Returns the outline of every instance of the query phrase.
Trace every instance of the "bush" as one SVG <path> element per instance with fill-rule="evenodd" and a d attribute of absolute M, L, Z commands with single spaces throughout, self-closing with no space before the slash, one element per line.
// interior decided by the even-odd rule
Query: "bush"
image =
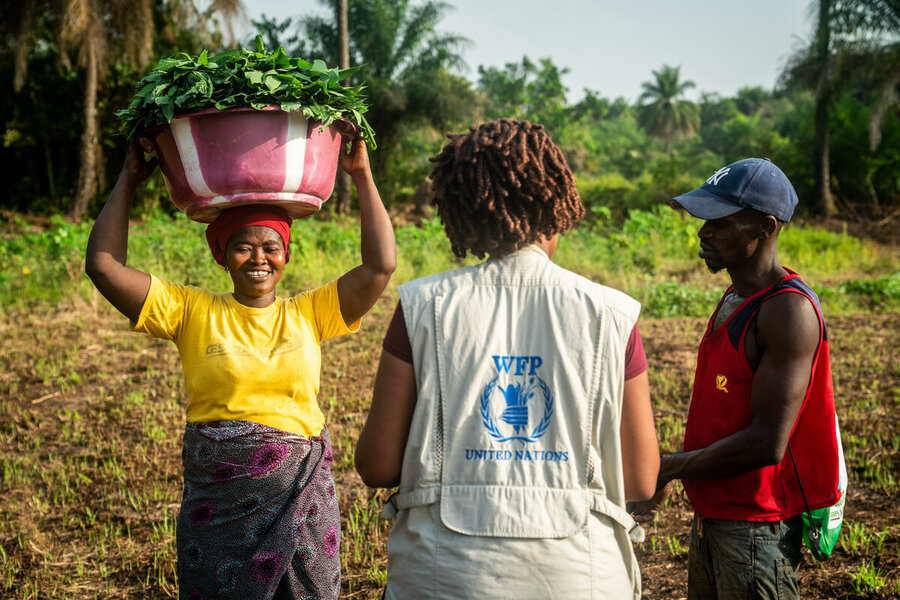
<path fill-rule="evenodd" d="M 643 303 L 645 316 L 709 316 L 728 281 L 727 274 L 709 275 L 697 255 L 699 220 L 660 205 L 651 211 L 631 210 L 623 223 L 615 224 L 608 209 L 598 210 L 599 216 L 562 236 L 553 261 L 591 279 L 625 291 Z M 782 234 L 784 263 L 796 268 L 820 295 L 826 314 L 900 309 L 900 270 L 897 258 L 874 243 L 810 227 L 792 226 Z M 38 231 L 19 218 L 0 238 L 0 306 L 60 303 L 73 296 L 90 297 L 96 292 L 83 272 L 84 251 L 92 224 L 72 224 L 56 217 L 44 231 Z M 190 221 L 180 212 L 174 219 L 159 210 L 132 227 L 129 238 L 129 265 L 167 279 L 220 292 L 232 289 L 230 278 L 211 258 L 204 234 L 204 225 Z M 279 288 L 282 295 L 292 294 L 328 282 L 360 263 L 359 228 L 356 218 L 319 219 L 314 217 L 294 221 L 290 245 L 291 259 Z M 421 276 L 479 262 L 472 256 L 462 262 L 453 256 L 439 219 L 435 216 L 417 225 L 398 226 L 395 231 L 398 248 L 398 266 L 391 287 Z"/>

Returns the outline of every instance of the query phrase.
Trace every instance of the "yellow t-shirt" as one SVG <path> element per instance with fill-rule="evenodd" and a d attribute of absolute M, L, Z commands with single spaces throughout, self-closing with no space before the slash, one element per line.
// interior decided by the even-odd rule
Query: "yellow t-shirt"
<path fill-rule="evenodd" d="M 182 361 L 187 398 L 186 419 L 193 423 L 220 420 L 247 420 L 306 436 L 319 435 L 324 425 L 324 418 L 316 399 L 320 384 L 321 342 L 327 338 L 354 332 L 359 328 L 359 321 L 348 326 L 341 315 L 336 280 L 321 287 L 290 298 L 278 298 L 267 308 L 251 308 L 238 303 L 230 293 L 215 294 L 199 288 L 166 282 L 151 275 L 151 285 L 140 314 L 132 329 L 175 342 Z"/>

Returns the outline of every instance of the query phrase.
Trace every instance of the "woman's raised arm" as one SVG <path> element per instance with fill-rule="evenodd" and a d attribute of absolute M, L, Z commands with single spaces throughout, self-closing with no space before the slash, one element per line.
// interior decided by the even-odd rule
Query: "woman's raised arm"
<path fill-rule="evenodd" d="M 140 145 L 133 142 L 129 147 L 119 178 L 91 231 L 86 250 L 85 271 L 102 295 L 125 316 L 134 321 L 139 315 L 150 286 L 150 277 L 147 273 L 127 267 L 128 218 L 134 193 L 138 184 L 148 178 L 155 168 L 156 160 L 145 161 Z"/>
<path fill-rule="evenodd" d="M 374 304 L 385 289 L 396 266 L 396 249 L 392 224 L 382 202 L 371 173 L 367 151 L 362 139 L 358 136 L 354 139 L 349 153 L 341 152 L 340 165 L 352 178 L 358 194 L 360 214 L 362 264 L 341 276 L 337 285 L 341 311 L 345 322 L 352 323 L 362 317 Z"/>

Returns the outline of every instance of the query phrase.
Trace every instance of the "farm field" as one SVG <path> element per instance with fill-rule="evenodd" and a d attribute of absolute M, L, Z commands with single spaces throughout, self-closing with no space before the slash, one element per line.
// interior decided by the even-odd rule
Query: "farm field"
<path fill-rule="evenodd" d="M 127 320 L 105 301 L 84 272 L 88 237 L 109 194 L 131 196 L 131 204 L 111 210 L 117 229 L 128 214 L 127 265 L 167 281 L 225 294 L 234 291 L 232 276 L 211 258 L 202 221 L 233 201 L 317 206 L 315 213 L 294 220 L 277 294 L 287 298 L 333 281 L 361 263 L 360 195 L 373 180 L 394 224 L 398 268 L 357 334 L 324 342 L 319 400 L 329 428 L 340 517 L 341 600 L 380 600 L 386 581 L 389 522 L 379 516 L 393 490 L 369 490 L 355 472 L 354 451 L 368 412 L 382 342 L 403 282 L 481 261 L 454 257 L 432 200 L 441 196 L 440 165 L 465 132 L 499 119 L 528 122 L 550 135 L 473 136 L 486 155 L 461 147 L 459 159 L 477 166 L 470 181 L 482 189 L 483 207 L 503 215 L 503 227 L 515 226 L 514 214 L 542 215 L 543 194 L 575 185 L 586 214 L 561 240 L 552 258 L 558 265 L 630 295 L 641 303 L 639 326 L 648 360 L 651 398 L 660 450 L 666 455 L 681 448 L 701 335 L 730 278 L 708 272 L 698 255 L 701 221 L 671 207 L 670 200 L 702 185 L 747 207 L 751 188 L 776 190 L 766 176 L 743 179 L 737 160 L 763 156 L 789 177 L 797 202 L 789 224 L 778 230 L 778 259 L 815 290 L 828 326 L 835 396 L 849 478 L 844 527 L 832 557 L 818 563 L 806 549 L 798 580 L 804 600 L 900 600 L 900 35 L 900 0 L 777 2 L 763 14 L 753 3 L 729 4 L 726 35 L 683 42 L 680 32 L 711 20 L 700 3 L 518 2 L 516 8 L 462 0 L 217 1 L 145 0 L 22 0 L 3 3 L 0 114 L 4 184 L 0 199 L 0 600 L 178 599 L 176 528 L 181 503 L 186 391 L 176 346 L 129 330 Z M 665 504 L 644 526 L 647 539 L 636 547 L 645 600 L 685 600 L 692 508 L 678 482 Z M 532 397 L 511 381 L 504 421 L 518 431 Z M 356 133 L 369 149 L 363 184 L 357 152 L 336 160 Z M 226 588 L 237 564 L 226 555 L 208 569 Z M 304 519 L 293 519 L 291 535 L 304 537 L 319 514 L 311 502 Z M 194 521 L 226 517 L 219 503 L 198 502 Z M 538 434 L 560 422 L 550 414 L 567 400 L 547 398 Z M 258 553 L 252 574 L 271 582 L 273 555 Z M 249 535 L 264 534 L 272 512 L 254 509 Z M 120 232 L 106 230 L 117 261 L 122 260 Z M 334 559 L 333 518 L 321 546 Z M 302 563 L 323 557 L 300 542 Z M 205 546 L 187 556 L 213 562 Z M 252 489 L 239 508 L 259 507 Z M 478 211 L 465 210 L 470 226 L 477 231 Z M 499 195 L 522 201 L 503 210 Z"/>
<path fill-rule="evenodd" d="M 0 311 L 0 598 L 176 598 L 174 522 L 179 508 L 183 387 L 177 351 L 167 343 L 129 332 L 125 320 L 97 294 L 78 292 L 61 302 L 7 303 Z M 850 476 L 850 491 L 841 543 L 830 560 L 817 564 L 806 551 L 800 578 L 802 598 L 890 598 L 900 596 L 900 469 L 900 349 L 896 342 L 900 319 L 897 310 L 842 304 L 842 309 L 831 315 L 826 302 L 837 400 Z M 378 599 L 386 574 L 385 542 L 390 524 L 377 518 L 388 492 L 367 490 L 353 470 L 353 447 L 366 415 L 381 340 L 397 299 L 393 286 L 365 319 L 360 333 L 324 343 L 321 401 L 335 448 L 334 472 L 338 484 L 342 522 L 343 598 Z M 662 316 L 659 309 L 648 310 L 640 325 L 649 364 L 655 416 L 662 451 L 672 452 L 680 445 L 693 373 L 695 349 L 712 303 L 705 303 L 694 316 Z M 646 527 L 648 540 L 638 548 L 646 599 L 685 597 L 690 505 L 678 494 Z M 896 269 L 896 248 L 883 250 L 889 268 Z M 821 279 L 837 290 L 842 281 L 823 275 Z M 563 247 L 561 262 L 578 260 Z M 697 278 L 713 279 L 694 263 Z M 644 304 L 665 306 L 668 301 L 650 298 Z M 698 291 L 704 299 L 716 293 L 712 287 Z M 882 277 L 884 269 L 865 274 Z"/>

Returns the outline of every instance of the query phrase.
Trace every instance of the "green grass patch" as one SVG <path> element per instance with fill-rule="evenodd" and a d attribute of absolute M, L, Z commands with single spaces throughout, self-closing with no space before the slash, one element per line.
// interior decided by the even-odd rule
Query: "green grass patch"
<path fill-rule="evenodd" d="M 697 255 L 699 220 L 661 206 L 650 210 L 633 210 L 622 223 L 613 223 L 608 215 L 580 225 L 561 239 L 554 261 L 594 280 L 627 292 L 643 303 L 645 316 L 707 316 L 728 282 L 727 274 L 710 275 Z M 900 262 L 895 248 L 813 227 L 791 226 L 782 232 L 779 249 L 783 263 L 800 272 L 821 296 L 826 312 L 836 314 L 900 309 Z M 38 230 L 19 218 L 0 236 L 0 307 L 56 303 L 75 296 L 90 298 L 94 290 L 83 272 L 84 253 L 91 223 L 72 224 L 55 217 L 46 228 Z M 204 235 L 205 226 L 188 220 L 180 213 L 175 219 L 159 212 L 132 226 L 129 239 L 129 265 L 167 279 L 216 291 L 230 290 L 230 278 L 211 258 Z M 279 287 L 285 295 L 308 289 L 340 276 L 360 262 L 358 221 L 352 217 L 300 219 L 293 223 L 290 247 L 291 259 Z M 435 216 L 417 225 L 397 226 L 398 266 L 391 287 L 424 275 L 478 262 L 472 257 L 462 261 L 453 256 L 439 220 Z"/>

